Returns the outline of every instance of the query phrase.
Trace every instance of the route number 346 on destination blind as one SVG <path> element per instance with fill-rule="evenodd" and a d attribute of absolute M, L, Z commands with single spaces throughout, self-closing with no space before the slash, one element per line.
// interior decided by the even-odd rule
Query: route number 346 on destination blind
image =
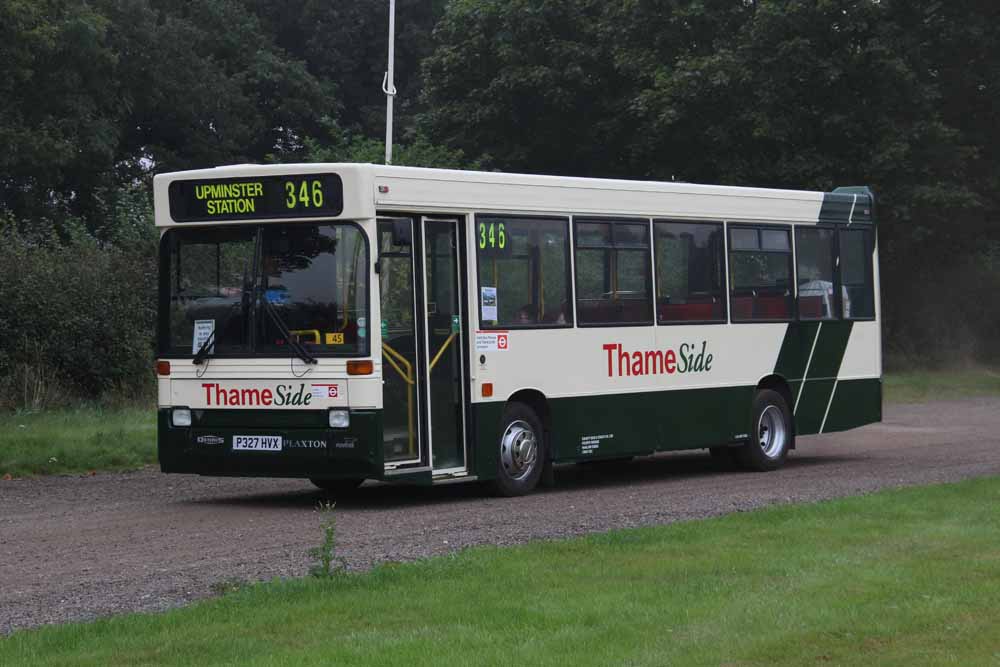
<path fill-rule="evenodd" d="M 318 180 L 303 180 L 298 183 L 291 181 L 285 181 L 284 184 L 286 196 L 285 203 L 287 209 L 294 209 L 300 206 L 304 208 L 314 207 L 319 208 L 323 206 L 324 198 L 322 182 Z"/>

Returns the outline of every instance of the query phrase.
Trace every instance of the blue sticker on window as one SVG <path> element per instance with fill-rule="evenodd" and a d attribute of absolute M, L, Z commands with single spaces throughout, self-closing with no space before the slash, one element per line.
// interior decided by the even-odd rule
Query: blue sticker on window
<path fill-rule="evenodd" d="M 265 293 L 265 297 L 269 303 L 281 305 L 288 304 L 289 296 L 285 287 L 280 289 L 268 289 Z"/>

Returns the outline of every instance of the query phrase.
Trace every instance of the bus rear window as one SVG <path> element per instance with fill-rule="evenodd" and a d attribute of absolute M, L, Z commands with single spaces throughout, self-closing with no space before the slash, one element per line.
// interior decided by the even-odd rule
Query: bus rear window
<path fill-rule="evenodd" d="M 797 286 L 799 318 L 804 320 L 833 319 L 837 317 L 837 307 L 835 233 L 832 229 L 799 227 L 796 231 Z"/>
<path fill-rule="evenodd" d="M 873 247 L 872 232 L 866 229 L 840 230 L 840 268 L 843 287 L 843 318 L 848 319 L 871 319 L 875 317 L 873 280 Z"/>

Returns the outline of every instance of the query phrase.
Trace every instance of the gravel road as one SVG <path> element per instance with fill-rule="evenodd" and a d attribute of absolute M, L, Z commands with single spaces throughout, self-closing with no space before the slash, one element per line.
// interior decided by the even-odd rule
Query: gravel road
<path fill-rule="evenodd" d="M 428 488 L 365 486 L 354 498 L 337 504 L 339 549 L 353 569 L 383 561 L 416 559 L 481 544 L 499 545 L 712 516 L 779 503 L 816 500 L 863 493 L 887 487 L 933 483 L 1000 474 L 1000 398 L 886 407 L 884 422 L 846 433 L 802 438 L 783 470 L 765 475 L 724 471 L 703 451 L 661 455 L 624 464 L 557 467 L 555 488 L 519 499 L 488 498 L 476 484 Z M 122 612 L 163 610 L 213 595 L 213 584 L 235 579 L 248 581 L 305 575 L 311 561 L 307 551 L 322 539 L 315 506 L 322 497 L 306 480 L 224 479 L 163 475 L 152 468 L 132 473 L 52 477 L 0 482 L 0 634 L 43 624 L 88 619 Z"/>

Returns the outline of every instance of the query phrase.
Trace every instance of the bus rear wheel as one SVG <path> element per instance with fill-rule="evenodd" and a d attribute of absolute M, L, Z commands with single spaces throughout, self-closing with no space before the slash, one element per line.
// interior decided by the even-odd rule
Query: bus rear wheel
<path fill-rule="evenodd" d="M 794 442 L 794 432 L 792 426 L 791 411 L 782 395 L 772 390 L 764 389 L 757 392 L 754 399 L 750 436 L 750 440 L 736 451 L 740 464 L 747 469 L 757 471 L 768 471 L 777 469 L 783 465 Z"/>
<path fill-rule="evenodd" d="M 547 453 L 541 421 L 532 408 L 525 404 L 515 402 L 507 405 L 504 412 L 498 452 L 496 476 L 493 485 L 497 493 L 504 496 L 515 496 L 527 494 L 536 487 L 541 477 Z"/>
<path fill-rule="evenodd" d="M 310 478 L 310 481 L 317 487 L 327 493 L 340 496 L 346 496 L 357 490 L 361 486 L 365 480 L 361 478 L 337 479 L 328 479 Z"/>

